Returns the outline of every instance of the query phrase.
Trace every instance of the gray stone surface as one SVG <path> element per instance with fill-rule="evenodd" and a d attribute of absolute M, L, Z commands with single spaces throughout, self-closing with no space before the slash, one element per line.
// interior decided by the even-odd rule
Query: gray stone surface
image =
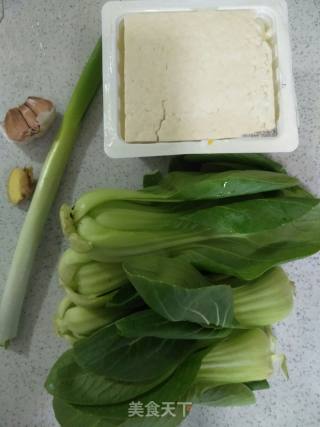
<path fill-rule="evenodd" d="M 51 399 L 42 387 L 49 368 L 66 346 L 53 332 L 52 319 L 62 292 L 58 287 L 55 266 L 64 245 L 58 223 L 58 209 L 62 201 L 71 201 L 85 190 L 99 186 L 114 186 L 135 187 L 141 184 L 142 172 L 166 164 L 163 159 L 110 160 L 103 154 L 102 129 L 102 99 L 100 93 L 86 118 L 75 150 L 65 175 L 62 186 L 46 227 L 45 234 L 38 253 L 22 318 L 19 336 L 8 351 L 0 351 L 0 427 L 57 427 L 51 407 Z M 100 32 L 100 8 L 104 1 L 74 0 L 5 0 L 5 15 L 0 27 L 0 117 L 9 107 L 19 104 L 29 95 L 40 95 L 54 100 L 59 111 L 63 112 L 79 73 Z M 291 317 L 276 328 L 281 349 L 287 353 L 290 372 L 290 382 L 285 381 L 279 374 L 272 382 L 272 391 L 258 392 L 257 406 L 238 409 L 196 409 L 185 423 L 185 427 L 315 427 L 320 425 L 320 310 L 320 276 L 319 255 L 286 266 L 297 287 L 296 307 Z M 289 0 L 295 75 L 301 123 L 301 146 L 295 153 L 277 156 L 293 175 L 297 176 L 312 190 L 319 195 L 320 173 L 320 0 Z M 37 176 L 47 152 L 53 132 L 46 137 L 25 147 L 19 147 L 0 138 L 0 288 L 4 284 L 19 228 L 24 218 L 26 206 L 20 208 L 12 207 L 7 202 L 5 184 L 10 169 L 15 166 L 32 166 Z"/>

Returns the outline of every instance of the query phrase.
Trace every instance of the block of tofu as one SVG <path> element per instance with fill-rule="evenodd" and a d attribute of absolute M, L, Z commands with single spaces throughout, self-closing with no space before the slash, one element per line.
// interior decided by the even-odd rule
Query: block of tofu
<path fill-rule="evenodd" d="M 275 119 L 275 95 L 272 63 L 273 59 L 272 49 L 266 38 L 266 29 L 252 11 L 240 10 L 225 11 L 205 10 L 205 11 L 144 13 L 130 14 L 124 17 L 124 91 L 125 117 L 125 141 L 130 142 L 186 141 L 194 140 L 232 138 L 274 130 L 276 126 Z"/>

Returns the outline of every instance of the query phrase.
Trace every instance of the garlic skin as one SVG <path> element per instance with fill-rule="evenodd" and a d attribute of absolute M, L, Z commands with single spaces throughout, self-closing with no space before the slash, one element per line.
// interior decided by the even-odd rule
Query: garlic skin
<path fill-rule="evenodd" d="M 20 143 L 25 143 L 44 135 L 53 123 L 56 116 L 56 110 L 54 104 L 49 100 L 38 97 L 30 96 L 22 105 L 11 109 L 7 112 L 3 123 L 1 123 L 1 128 L 4 135 L 9 141 Z"/>

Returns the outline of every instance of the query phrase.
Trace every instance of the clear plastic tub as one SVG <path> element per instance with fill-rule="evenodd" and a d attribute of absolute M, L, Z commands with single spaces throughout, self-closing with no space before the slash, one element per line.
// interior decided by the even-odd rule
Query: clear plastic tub
<path fill-rule="evenodd" d="M 138 0 L 132 1 L 112 1 L 105 4 L 102 10 L 103 70 L 104 122 L 104 144 L 106 155 L 115 158 L 122 158 L 184 154 L 229 153 L 256 153 L 289 152 L 295 150 L 299 144 L 298 129 L 298 116 L 293 77 L 287 6 L 285 0 Z M 270 42 L 273 48 L 273 57 L 276 100 L 277 123 L 275 132 L 267 135 L 255 135 L 231 139 L 192 141 L 140 143 L 126 143 L 123 137 L 124 112 L 123 89 L 123 19 L 125 15 L 133 13 L 177 11 L 212 10 L 240 10 L 247 9 L 254 10 L 259 18 L 265 22 L 268 28 Z"/>

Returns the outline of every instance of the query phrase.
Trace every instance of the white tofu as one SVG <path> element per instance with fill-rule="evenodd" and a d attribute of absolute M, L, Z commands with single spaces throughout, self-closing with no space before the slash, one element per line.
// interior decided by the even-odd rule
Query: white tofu
<path fill-rule="evenodd" d="M 266 40 L 264 25 L 259 24 L 253 11 L 197 11 L 192 12 L 144 13 L 126 15 L 124 21 L 124 45 L 125 141 L 130 142 L 150 142 L 232 138 L 262 132 L 275 130 L 275 104 L 272 48 Z"/>

